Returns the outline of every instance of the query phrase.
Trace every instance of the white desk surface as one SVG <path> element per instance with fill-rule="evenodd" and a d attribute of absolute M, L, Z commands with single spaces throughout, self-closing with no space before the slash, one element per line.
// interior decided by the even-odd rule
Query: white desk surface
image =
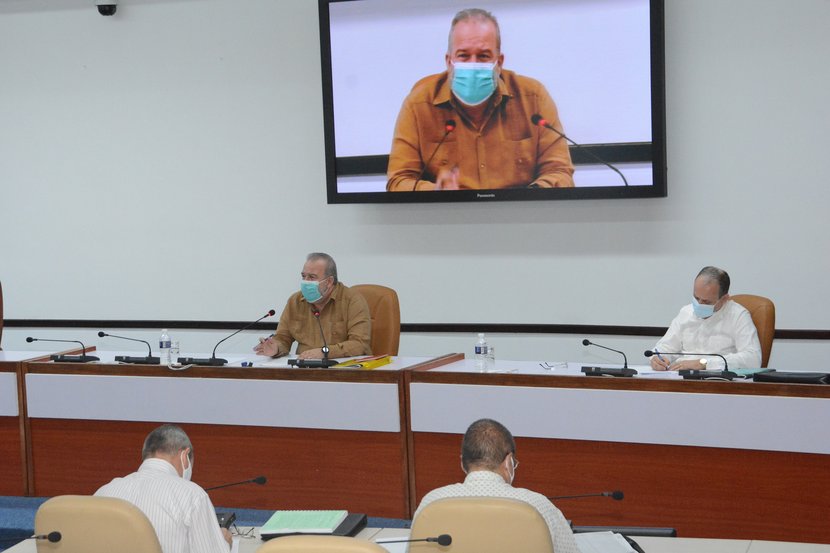
<path fill-rule="evenodd" d="M 30 350 L 21 351 L 9 350 L 0 351 L 0 362 L 18 362 L 51 355 L 60 350 L 51 349 L 53 350 L 40 351 Z"/>
<path fill-rule="evenodd" d="M 634 537 L 635 541 L 648 553 L 830 553 L 830 544 L 817 544 L 752 540 L 709 539 L 701 538 L 676 538 Z M 409 538 L 410 529 L 390 528 L 384 529 L 366 528 L 358 534 L 357 539 L 374 540 L 386 538 Z M 255 529 L 255 538 L 235 538 L 239 542 L 238 553 L 254 553 L 263 543 L 258 536 L 258 529 Z M 36 544 L 34 540 L 26 540 L 6 550 L 9 553 L 36 553 Z M 249 528 L 240 528 L 244 531 Z"/>

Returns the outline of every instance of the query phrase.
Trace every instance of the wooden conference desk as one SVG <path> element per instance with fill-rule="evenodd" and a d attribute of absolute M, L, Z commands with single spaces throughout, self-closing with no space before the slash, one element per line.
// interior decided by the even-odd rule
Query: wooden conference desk
<path fill-rule="evenodd" d="M 41 496 L 93 492 L 100 484 L 137 469 L 142 438 L 161 421 L 183 422 L 196 445 L 196 481 L 205 487 L 265 475 L 270 479 L 264 488 L 252 485 L 211 492 L 215 505 L 263 508 L 343 508 L 382 517 L 408 518 L 428 490 L 464 479 L 459 466 L 460 438 L 469 423 L 482 416 L 501 420 L 517 435 L 519 467 L 515 484 L 553 496 L 621 489 L 627 496 L 622 502 L 599 498 L 555 502 L 576 525 L 672 526 L 683 536 L 779 540 L 830 543 L 826 516 L 830 509 L 830 445 L 826 431 L 830 418 L 830 386 L 681 381 L 672 374 L 631 380 L 579 376 L 578 365 L 547 372 L 535 363 L 497 362 L 501 373 L 479 374 L 463 361 L 449 364 L 446 358 L 424 364 L 415 359 L 374 371 L 344 370 L 329 371 L 255 367 L 195 368 L 179 373 L 160 367 L 104 364 L 85 365 L 24 362 L 32 468 L 28 494 Z"/>
<path fill-rule="evenodd" d="M 27 488 L 26 452 L 24 437 L 25 391 L 22 385 L 21 373 L 23 361 L 48 360 L 52 352 L 16 351 L 0 351 L 0 495 L 25 495 Z M 78 354 L 81 350 L 67 350 L 59 353 L 70 354 Z"/>
<path fill-rule="evenodd" d="M 431 489 L 464 479 L 459 464 L 461 436 L 471 421 L 487 416 L 503 423 L 516 435 L 518 467 L 515 484 L 553 497 L 620 489 L 626 493 L 623 502 L 604 498 L 562 500 L 554 502 L 575 525 L 599 525 L 676 527 L 680 536 L 756 539 L 830 543 L 830 433 L 830 386 L 820 386 L 742 382 L 682 381 L 675 373 L 633 378 L 578 377 L 580 363 L 549 372 L 530 362 L 497 362 L 498 374 L 479 374 L 468 360 L 425 371 L 408 372 L 411 435 L 409 444 L 412 507 Z"/>
<path fill-rule="evenodd" d="M 409 504 L 406 459 L 406 423 L 402 367 L 429 363 L 427 358 L 399 358 L 396 363 L 374 370 L 331 370 L 260 367 L 194 367 L 177 373 L 160 366 L 135 366 L 110 363 L 116 352 L 97 352 L 103 363 L 90 364 L 24 363 L 29 432 L 33 461 L 29 495 L 92 494 L 100 485 L 138 469 L 144 436 L 161 422 L 184 422 L 195 449 L 194 478 L 203 488 L 264 475 L 269 479 L 265 486 L 249 485 L 210 492 L 214 504 L 268 509 L 341 508 L 382 517 L 407 518 Z M 227 356 L 231 365 L 242 360 Z"/>

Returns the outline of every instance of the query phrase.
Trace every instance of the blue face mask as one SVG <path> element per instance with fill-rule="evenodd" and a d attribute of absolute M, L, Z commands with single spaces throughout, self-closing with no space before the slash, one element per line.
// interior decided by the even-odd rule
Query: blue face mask
<path fill-rule="evenodd" d="M 692 304 L 694 313 L 697 317 L 704 319 L 710 317 L 714 314 L 715 305 L 708 305 L 700 304 L 693 296 L 692 300 Z"/>
<path fill-rule="evenodd" d="M 300 284 L 300 291 L 308 303 L 317 303 L 322 297 L 319 287 L 320 281 L 312 281 L 302 280 Z"/>
<path fill-rule="evenodd" d="M 456 97 L 463 103 L 470 106 L 476 106 L 487 100 L 494 92 L 496 87 L 495 80 L 495 63 L 458 62 L 453 64 L 452 90 Z"/>

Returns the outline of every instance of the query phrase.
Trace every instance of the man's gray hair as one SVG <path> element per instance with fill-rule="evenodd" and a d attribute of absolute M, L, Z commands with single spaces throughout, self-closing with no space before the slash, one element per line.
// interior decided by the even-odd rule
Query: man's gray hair
<path fill-rule="evenodd" d="M 142 460 L 154 457 L 159 453 L 167 455 L 174 455 L 184 449 L 189 449 L 188 456 L 192 462 L 193 456 L 193 449 L 192 444 L 188 436 L 179 426 L 171 424 L 165 424 L 151 431 L 146 438 L 142 450 Z"/>
<path fill-rule="evenodd" d="M 320 252 L 313 252 L 308 255 L 306 261 L 315 261 L 322 260 L 326 263 L 325 272 L 325 277 L 334 277 L 334 284 L 338 284 L 337 268 L 334 259 L 328 254 Z"/>
<path fill-rule="evenodd" d="M 478 8 L 470 8 L 459 11 L 454 17 L 451 23 L 448 40 L 448 54 L 452 55 L 452 34 L 455 27 L 459 22 L 468 20 L 489 21 L 494 24 L 496 32 L 496 47 L 499 52 L 501 51 L 501 45 L 500 28 L 496 17 L 490 12 L 486 10 Z"/>
<path fill-rule="evenodd" d="M 730 278 L 727 272 L 719 268 L 712 266 L 705 266 L 698 274 L 696 278 L 704 278 L 705 281 L 709 282 L 713 281 L 718 283 L 719 287 L 719 298 L 721 298 L 729 292 L 730 284 Z"/>
<path fill-rule="evenodd" d="M 465 471 L 469 471 L 473 467 L 482 468 L 488 470 L 495 471 L 509 453 L 515 453 L 515 444 L 512 434 L 503 424 L 491 419 L 480 419 L 471 424 L 465 433 L 462 443 L 462 465 Z"/>

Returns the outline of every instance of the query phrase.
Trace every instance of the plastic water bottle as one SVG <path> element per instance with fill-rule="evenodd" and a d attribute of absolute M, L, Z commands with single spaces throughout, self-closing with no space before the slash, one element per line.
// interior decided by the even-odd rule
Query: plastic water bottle
<path fill-rule="evenodd" d="M 168 329 L 163 329 L 159 340 L 160 360 L 160 365 L 169 365 L 171 361 L 170 353 L 171 343 L 171 339 L 168 333 Z"/>
<path fill-rule="evenodd" d="M 484 333 L 478 333 L 478 340 L 475 346 L 475 369 L 479 372 L 486 372 L 488 369 L 487 365 L 490 348 L 486 340 Z"/>

